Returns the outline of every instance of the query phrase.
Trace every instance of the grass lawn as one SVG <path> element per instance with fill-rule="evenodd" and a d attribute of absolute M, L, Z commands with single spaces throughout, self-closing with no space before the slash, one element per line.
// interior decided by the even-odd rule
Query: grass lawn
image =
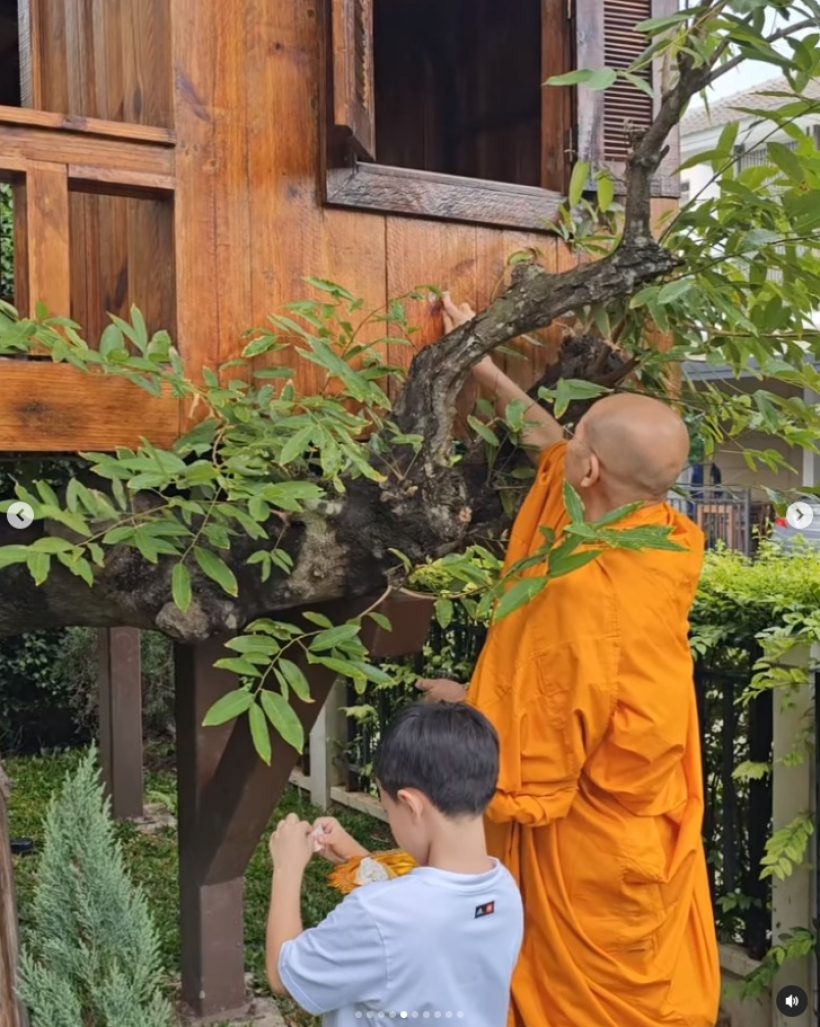
<path fill-rule="evenodd" d="M 164 964 L 170 978 L 177 978 L 179 971 L 179 942 L 176 831 L 167 828 L 154 835 L 141 834 L 131 823 L 117 828 L 133 879 L 144 886 L 160 934 Z M 268 995 L 264 970 L 264 937 L 270 886 L 269 834 L 278 821 L 292 811 L 308 821 L 321 814 L 297 788 L 290 788 L 279 804 L 251 861 L 245 879 L 245 920 L 246 968 L 253 976 L 254 990 Z M 65 776 L 77 764 L 79 752 L 6 761 L 4 765 L 12 783 L 10 814 L 11 836 L 33 838 L 38 845 L 42 842 L 42 825 L 48 801 Z M 304 924 L 310 927 L 325 917 L 341 898 L 326 882 L 330 864 L 316 859 L 308 866 L 302 904 Z M 340 807 L 331 811 L 360 843 L 372 850 L 390 848 L 393 843 L 385 823 Z M 33 891 L 38 859 L 36 855 L 16 858 L 15 865 L 20 920 L 24 926 Z M 172 772 L 148 772 L 146 778 L 146 801 L 165 805 L 175 812 L 175 780 Z M 286 1020 L 295 1027 L 308 1027 L 319 1022 L 287 1001 L 280 1002 Z"/>

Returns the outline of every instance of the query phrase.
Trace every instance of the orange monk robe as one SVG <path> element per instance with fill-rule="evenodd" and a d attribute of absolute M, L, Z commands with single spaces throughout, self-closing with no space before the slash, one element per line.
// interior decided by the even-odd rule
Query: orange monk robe
<path fill-rule="evenodd" d="M 720 970 L 701 831 L 703 804 L 700 748 L 692 663 L 687 639 L 688 617 L 703 560 L 703 538 L 696 526 L 665 504 L 640 510 L 621 525 L 668 525 L 687 552 L 609 551 L 585 567 L 553 582 L 533 601 L 492 628 L 469 690 L 469 700 L 493 722 L 500 735 L 501 765 L 498 789 L 487 815 L 490 851 L 504 862 L 520 884 L 525 908 L 525 941 L 513 984 L 510 1024 L 519 1027 L 714 1027 L 718 1011 Z M 507 560 L 508 567 L 544 543 L 538 527 L 560 528 L 568 522 L 563 502 L 565 443 L 548 450 L 513 530 Z"/>

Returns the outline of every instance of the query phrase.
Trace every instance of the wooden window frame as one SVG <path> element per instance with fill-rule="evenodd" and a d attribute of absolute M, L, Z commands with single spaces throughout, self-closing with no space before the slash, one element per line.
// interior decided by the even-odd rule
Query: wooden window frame
<path fill-rule="evenodd" d="M 473 178 L 381 164 L 372 159 L 375 148 L 374 82 L 372 52 L 372 0 L 328 0 L 324 60 L 328 96 L 324 170 L 320 184 L 322 200 L 328 206 L 532 231 L 547 231 L 565 200 L 572 163 L 587 159 L 594 170 L 608 166 L 620 183 L 624 167 L 603 159 L 603 94 L 582 89 L 542 90 L 542 173 L 563 184 L 560 190 Z M 559 55 L 555 74 L 581 67 L 604 67 L 602 0 L 541 0 L 544 23 L 559 17 L 563 25 L 563 46 L 553 48 L 551 56 Z M 675 135 L 669 153 L 652 185 L 652 195 L 678 197 L 679 183 L 676 173 L 678 149 Z M 655 18 L 676 9 L 676 0 L 651 0 Z M 548 34 L 542 31 L 542 54 Z M 557 149 L 554 140 L 563 139 L 563 148 Z"/>

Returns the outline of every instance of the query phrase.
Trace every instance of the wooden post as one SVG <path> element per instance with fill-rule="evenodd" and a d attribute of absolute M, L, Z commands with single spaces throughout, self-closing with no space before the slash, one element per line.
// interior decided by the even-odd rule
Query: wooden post
<path fill-rule="evenodd" d="M 25 1027 L 27 1018 L 16 996 L 16 981 L 18 962 L 18 926 L 7 808 L 9 792 L 8 781 L 0 765 L 0 1027 Z"/>
<path fill-rule="evenodd" d="M 139 629 L 121 627 L 99 630 L 98 635 L 98 666 L 100 729 L 100 754 L 104 781 L 111 800 L 113 816 L 117 819 L 140 818 L 143 814 L 143 757 L 140 634 Z"/>
<path fill-rule="evenodd" d="M 271 767 L 265 766 L 254 750 L 245 718 L 219 728 L 202 728 L 202 722 L 208 709 L 222 694 L 237 687 L 237 677 L 212 666 L 224 653 L 224 639 L 213 639 L 195 646 L 177 646 L 175 657 L 181 923 L 182 999 L 197 1017 L 207 1017 L 241 1010 L 245 1002 L 243 920 L 243 875 L 252 854 L 289 781 L 298 754 L 271 730 L 273 749 Z M 312 704 L 304 704 L 292 698 L 293 705 L 308 732 L 329 691 L 336 674 L 326 669 L 302 665 L 311 685 Z M 364 605 L 336 613 L 338 621 L 356 614 Z"/>

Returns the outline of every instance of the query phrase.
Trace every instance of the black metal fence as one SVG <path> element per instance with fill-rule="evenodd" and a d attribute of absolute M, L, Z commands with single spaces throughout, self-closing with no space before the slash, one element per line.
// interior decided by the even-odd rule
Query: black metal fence
<path fill-rule="evenodd" d="M 772 692 L 765 692 L 744 704 L 739 700 L 749 683 L 760 652 L 754 644 L 746 648 L 718 649 L 696 667 L 696 685 L 701 733 L 705 802 L 704 833 L 712 892 L 721 941 L 741 944 L 752 958 L 761 958 L 769 946 L 771 881 L 760 879 L 761 864 L 772 823 L 772 775 L 763 768 L 771 765 L 773 732 Z M 746 763 L 753 776 L 736 773 Z"/>
<path fill-rule="evenodd" d="M 402 707 L 420 696 L 414 684 L 417 677 L 447 677 L 464 682 L 468 680 L 486 638 L 486 628 L 469 621 L 460 605 L 455 604 L 453 621 L 444 629 L 433 620 L 424 650 L 415 656 L 395 661 L 397 683 L 392 686 L 370 686 L 364 695 L 360 696 L 349 686 L 347 700 L 349 706 L 362 705 L 369 706 L 372 712 L 362 718 L 348 718 L 348 735 L 343 757 L 346 786 L 350 791 L 373 791 L 372 765 L 378 743 L 385 728 Z"/>
<path fill-rule="evenodd" d="M 705 533 L 707 548 L 713 548 L 719 544 L 752 556 L 757 548 L 759 539 L 767 534 L 773 515 L 773 507 L 768 503 L 755 501 L 749 489 L 726 486 L 676 486 L 674 494 L 668 499 L 671 505 L 689 516 Z"/>
<path fill-rule="evenodd" d="M 704 833 L 712 893 L 721 941 L 740 944 L 754 958 L 761 958 L 769 946 L 770 881 L 760 879 L 761 862 L 771 830 L 772 812 L 771 774 L 762 772 L 762 766 L 772 761 L 772 697 L 770 691 L 745 704 L 739 701 L 751 680 L 760 649 L 751 641 L 745 649 L 736 647 L 714 650 L 708 658 L 697 664 L 695 677 L 701 734 L 705 802 Z M 391 687 L 371 687 L 361 696 L 350 690 L 348 704 L 369 706 L 368 715 L 362 719 L 349 718 L 347 742 L 341 758 L 348 791 L 373 792 L 372 762 L 383 730 L 400 708 L 417 697 L 412 676 L 450 676 L 466 681 L 484 642 L 486 631 L 458 618 L 444 631 L 434 622 L 424 653 L 397 665 L 414 673 Z M 747 780 L 735 773 L 744 764 L 756 764 L 759 777 Z"/>

